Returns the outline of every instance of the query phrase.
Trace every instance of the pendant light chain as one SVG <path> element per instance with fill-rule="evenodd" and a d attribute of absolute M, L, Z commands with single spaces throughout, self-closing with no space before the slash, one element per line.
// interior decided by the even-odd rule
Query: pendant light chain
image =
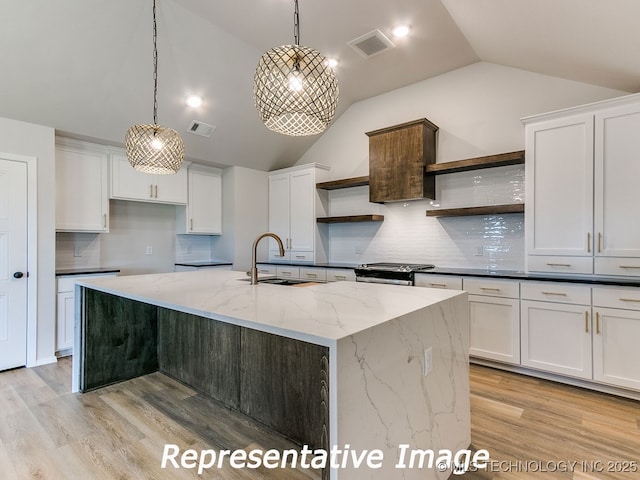
<path fill-rule="evenodd" d="M 153 102 L 153 121 L 154 125 L 158 125 L 157 118 L 157 111 L 158 107 L 157 100 L 157 90 L 158 86 L 157 73 L 158 69 L 157 65 L 158 61 L 157 46 L 157 35 L 156 12 L 156 2 L 157 1 L 153 0 L 153 69 L 154 67 L 153 76 L 154 81 Z"/>
<path fill-rule="evenodd" d="M 157 117 L 158 103 L 158 63 L 157 40 L 156 0 L 152 1 L 153 22 L 153 124 L 136 124 L 130 127 L 125 136 L 125 149 L 129 162 L 134 169 L 141 172 L 152 174 L 176 174 L 180 169 L 184 159 L 184 143 L 178 132 L 170 128 L 158 125 Z"/>
<path fill-rule="evenodd" d="M 295 1 L 294 14 L 294 45 L 299 46 L 300 44 L 300 30 L 299 13 L 298 0 L 293 0 Z"/>

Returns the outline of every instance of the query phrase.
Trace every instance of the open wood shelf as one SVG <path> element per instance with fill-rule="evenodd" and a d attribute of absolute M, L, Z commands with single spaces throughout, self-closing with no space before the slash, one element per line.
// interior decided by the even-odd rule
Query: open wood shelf
<path fill-rule="evenodd" d="M 375 221 L 379 222 L 384 221 L 384 216 L 375 214 L 369 214 L 365 215 L 340 216 L 330 217 L 322 217 L 315 219 L 319 223 L 343 223 L 364 222 L 368 222 Z"/>
<path fill-rule="evenodd" d="M 525 208 L 523 202 L 518 204 L 509 204 L 474 207 L 443 209 L 430 210 L 426 211 L 426 216 L 431 217 L 445 217 L 462 216 L 485 215 L 492 215 L 514 213 L 523 213 Z"/>
<path fill-rule="evenodd" d="M 363 176 L 361 177 L 356 177 L 337 180 L 318 183 L 316 184 L 316 188 L 326 190 L 333 190 L 361 186 L 369 185 L 369 176 Z"/>
<path fill-rule="evenodd" d="M 525 163 L 525 152 L 523 150 L 474 158 L 448 162 L 430 164 L 425 166 L 425 173 L 428 175 L 438 175 L 480 169 L 520 164 Z"/>

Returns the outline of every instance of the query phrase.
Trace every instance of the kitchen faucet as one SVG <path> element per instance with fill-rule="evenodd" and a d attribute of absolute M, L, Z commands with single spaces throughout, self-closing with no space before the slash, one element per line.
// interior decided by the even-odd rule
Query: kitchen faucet
<path fill-rule="evenodd" d="M 283 243 L 280 237 L 275 234 L 270 232 L 266 232 L 257 237 L 253 243 L 252 250 L 251 269 L 250 273 L 251 281 L 251 285 L 256 285 L 258 282 L 258 273 L 256 265 L 257 247 L 260 240 L 266 237 L 271 237 L 277 241 L 279 249 L 279 256 L 284 257 L 285 253 Z"/>

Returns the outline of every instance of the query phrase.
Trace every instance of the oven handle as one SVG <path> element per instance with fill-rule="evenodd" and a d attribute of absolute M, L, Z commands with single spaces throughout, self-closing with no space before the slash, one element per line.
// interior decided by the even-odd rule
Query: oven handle
<path fill-rule="evenodd" d="M 358 282 L 369 283 L 390 284 L 408 286 L 413 286 L 413 282 L 410 280 L 388 279 L 376 277 L 372 277 L 362 276 L 356 275 L 356 281 Z"/>

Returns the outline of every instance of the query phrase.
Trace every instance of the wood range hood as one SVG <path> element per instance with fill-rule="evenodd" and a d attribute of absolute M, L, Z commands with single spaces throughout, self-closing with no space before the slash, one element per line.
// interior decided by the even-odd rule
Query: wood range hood
<path fill-rule="evenodd" d="M 435 177 L 426 174 L 425 166 L 436 162 L 436 133 L 439 127 L 425 118 L 365 133 L 369 138 L 369 181 L 370 203 L 380 203 L 412 200 L 426 198 L 435 199 Z"/>

